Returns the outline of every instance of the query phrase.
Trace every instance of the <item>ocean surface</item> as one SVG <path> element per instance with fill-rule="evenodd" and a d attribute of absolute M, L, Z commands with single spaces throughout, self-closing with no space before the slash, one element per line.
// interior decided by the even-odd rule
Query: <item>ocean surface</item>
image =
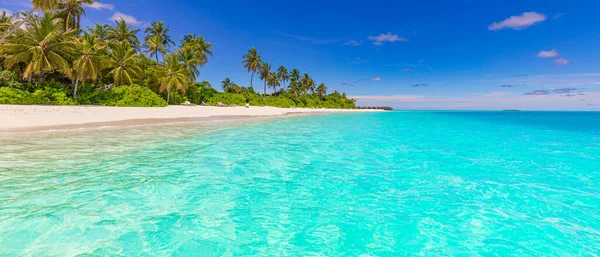
<path fill-rule="evenodd" d="M 313 116 L 255 122 L 233 126 L 187 124 L 79 131 L 0 139 L 0 256 L 600 256 L 600 112 L 427 112 L 411 111 Z"/>

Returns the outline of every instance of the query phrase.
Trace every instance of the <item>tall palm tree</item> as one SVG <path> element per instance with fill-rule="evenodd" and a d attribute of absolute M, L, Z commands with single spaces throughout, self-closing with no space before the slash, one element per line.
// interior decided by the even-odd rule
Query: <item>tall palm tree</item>
<path fill-rule="evenodd" d="M 58 8 L 60 1 L 61 0 L 32 0 L 32 4 L 34 8 L 34 9 L 44 11 L 44 12 L 53 10 Z"/>
<path fill-rule="evenodd" d="M 150 24 L 151 26 L 145 29 L 146 37 L 145 35 L 144 41 L 147 42 L 151 41 L 160 49 L 165 49 L 161 51 L 163 59 L 170 46 L 175 44 L 171 38 L 168 34 L 170 28 L 169 26 L 165 26 L 163 21 L 157 21 Z M 158 56 L 157 59 L 158 62 Z"/>
<path fill-rule="evenodd" d="M 26 29 L 19 28 L 16 33 L 11 35 L 4 41 L 0 41 L 0 54 L 6 57 L 5 64 L 6 68 L 11 68 L 20 63 L 25 65 L 22 78 L 30 80 L 35 76 L 40 76 L 45 73 L 57 70 L 68 76 L 71 70 L 70 63 L 74 57 L 76 52 L 76 45 L 74 41 L 74 30 L 65 31 L 62 19 L 56 19 L 52 13 L 48 12 L 41 17 L 37 16 L 30 16 L 26 17 Z"/>
<path fill-rule="evenodd" d="M 284 88 L 286 87 L 285 82 L 289 80 L 290 78 L 290 76 L 288 72 L 286 67 L 284 66 L 280 66 L 277 71 L 277 76 L 279 80 L 281 80 L 282 83 Z"/>
<path fill-rule="evenodd" d="M 300 77 L 300 71 L 297 69 L 293 69 L 290 73 L 290 87 L 289 89 L 294 95 L 298 96 L 298 95 L 300 91 L 300 85 L 299 81 Z"/>
<path fill-rule="evenodd" d="M 254 91 L 253 84 L 253 77 L 256 72 L 261 68 L 263 62 L 261 57 L 260 55 L 260 51 L 258 51 L 253 47 L 248 50 L 248 53 L 243 56 L 243 63 L 248 72 L 252 72 L 251 79 L 251 86 Z"/>
<path fill-rule="evenodd" d="M 198 55 L 199 59 L 202 60 L 201 66 L 208 62 L 208 56 L 214 56 L 211 49 L 213 45 L 212 43 L 206 41 L 203 36 L 197 36 L 194 34 L 189 34 L 184 36 L 184 38 L 181 42 L 182 47 L 190 46 L 194 51 L 196 55 Z"/>
<path fill-rule="evenodd" d="M 274 92 L 274 96 L 278 95 L 277 94 L 277 87 L 281 85 L 280 82 L 279 78 L 275 72 L 271 72 L 270 76 L 269 74 L 268 85 L 273 88 Z"/>
<path fill-rule="evenodd" d="M 160 53 L 162 53 L 164 59 L 164 56 L 167 50 L 164 45 L 163 42 L 162 38 L 158 36 L 154 36 L 149 39 L 145 40 L 144 44 L 144 48 L 146 48 L 146 49 L 145 53 L 149 55 L 150 57 L 155 56 L 157 62 L 159 62 L 158 55 Z"/>
<path fill-rule="evenodd" d="M 202 65 L 203 61 L 200 58 L 191 47 L 187 46 L 185 47 L 177 49 L 177 54 L 180 60 L 183 64 L 184 68 L 189 70 L 190 79 L 189 77 L 190 82 L 194 82 L 200 74 L 198 67 Z"/>
<path fill-rule="evenodd" d="M 260 68 L 260 80 L 261 78 L 264 82 L 264 94 L 262 95 L 266 95 L 266 91 L 267 83 L 270 78 L 271 72 L 271 65 L 267 63 L 264 63 Z"/>
<path fill-rule="evenodd" d="M 170 94 L 173 89 L 180 90 L 184 92 L 187 90 L 189 82 L 189 70 L 185 69 L 183 63 L 179 62 L 179 57 L 175 54 L 169 54 L 164 61 L 164 66 L 160 79 L 159 77 L 160 88 L 160 92 L 167 91 L 167 103 L 171 102 L 170 101 Z"/>
<path fill-rule="evenodd" d="M 79 40 L 79 48 L 82 54 L 73 62 L 73 72 L 72 76 L 75 81 L 73 92 L 73 98 L 77 99 L 77 87 L 79 81 L 85 82 L 86 80 L 95 81 L 102 77 L 102 70 L 107 66 L 106 53 L 106 46 L 102 40 L 89 33 L 85 33 Z"/>
<path fill-rule="evenodd" d="M 318 95 L 320 99 L 324 99 L 322 98 L 326 95 L 327 89 L 327 87 L 323 84 L 325 83 L 320 83 L 316 90 Z"/>
<path fill-rule="evenodd" d="M 138 56 L 134 48 L 127 42 L 124 41 L 119 43 L 113 44 L 110 45 L 110 52 L 108 55 L 107 65 L 111 69 L 108 75 L 113 77 L 115 87 L 126 83 L 133 84 L 133 79 L 139 77 L 142 71 L 137 60 Z"/>
<path fill-rule="evenodd" d="M 140 43 L 136 35 L 140 30 L 132 28 L 132 26 L 127 24 L 124 19 L 120 19 L 115 21 L 117 26 L 113 27 L 110 27 L 107 33 L 106 38 L 108 40 L 119 43 L 120 42 L 125 42 L 135 49 L 139 49 Z"/>
<path fill-rule="evenodd" d="M 80 29 L 81 16 L 86 14 L 84 7 L 86 5 L 94 4 L 94 0 L 63 0 L 59 2 L 58 11 L 58 15 L 64 18 L 65 22 L 65 26 L 66 30 L 76 28 L 76 31 Z"/>
<path fill-rule="evenodd" d="M 98 38 L 106 41 L 108 32 L 109 31 L 111 27 L 107 24 L 102 24 L 96 23 L 95 22 L 94 27 L 87 27 L 89 33 Z"/>
<path fill-rule="evenodd" d="M 309 90 L 310 90 L 315 87 L 314 86 L 315 83 L 309 75 L 305 73 L 302 78 L 301 83 L 301 88 L 303 93 L 306 94 L 307 94 Z"/>
<path fill-rule="evenodd" d="M 230 92 L 234 83 L 229 79 L 231 78 L 225 78 L 221 83 L 222 89 L 223 87 L 224 92 Z"/>

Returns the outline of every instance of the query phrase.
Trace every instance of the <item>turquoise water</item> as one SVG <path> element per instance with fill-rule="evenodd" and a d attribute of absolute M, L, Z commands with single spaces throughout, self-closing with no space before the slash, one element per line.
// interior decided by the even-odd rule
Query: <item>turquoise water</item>
<path fill-rule="evenodd" d="M 582 112 L 389 112 L 301 117 L 210 130 L 195 124 L 74 132 L 2 140 L 0 160 L 0 256 L 389 256 L 599 256 L 600 250 L 600 113 Z"/>

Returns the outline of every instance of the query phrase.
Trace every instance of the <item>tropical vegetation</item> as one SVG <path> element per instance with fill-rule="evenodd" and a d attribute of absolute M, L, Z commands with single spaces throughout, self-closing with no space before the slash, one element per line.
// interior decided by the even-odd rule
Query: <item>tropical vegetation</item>
<path fill-rule="evenodd" d="M 219 91 L 206 81 L 197 82 L 201 77 L 201 70 L 213 55 L 213 45 L 202 36 L 188 34 L 177 42 L 170 36 L 170 27 L 162 21 L 151 22 L 143 31 L 122 19 L 116 20 L 114 24 L 96 24 L 85 28 L 81 26 L 81 18 L 86 15 L 85 6 L 93 4 L 95 0 L 32 0 L 33 9 L 15 16 L 0 11 L 0 104 L 108 105 L 113 106 L 163 106 L 188 102 L 195 104 L 218 105 L 216 104 L 291 107 L 340 108 L 355 108 L 355 101 L 336 91 L 329 94 L 324 83 L 317 84 L 309 74 L 301 74 L 297 68 L 289 70 L 284 66 L 273 66 L 263 60 L 261 51 L 253 47 L 243 56 L 241 65 L 250 73 L 250 86 L 240 86 L 227 77 L 222 80 Z M 260 93 L 254 90 L 255 77 L 262 80 L 263 87 Z"/>

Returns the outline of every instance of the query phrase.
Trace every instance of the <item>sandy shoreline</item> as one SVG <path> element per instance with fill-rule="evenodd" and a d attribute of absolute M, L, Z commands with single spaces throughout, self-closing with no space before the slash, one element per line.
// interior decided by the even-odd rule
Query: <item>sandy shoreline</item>
<path fill-rule="evenodd" d="M 320 109 L 261 107 L 224 107 L 202 106 L 172 106 L 157 108 L 124 107 L 88 106 L 52 106 L 30 105 L 0 105 L 0 132 L 27 132 L 89 128 L 112 126 L 124 126 L 180 122 L 210 120 L 222 120 L 243 119 L 255 117 L 261 117 L 293 115 L 303 115 L 337 113 L 364 112 L 371 112 L 380 110 L 355 110 L 333 109 Z"/>

